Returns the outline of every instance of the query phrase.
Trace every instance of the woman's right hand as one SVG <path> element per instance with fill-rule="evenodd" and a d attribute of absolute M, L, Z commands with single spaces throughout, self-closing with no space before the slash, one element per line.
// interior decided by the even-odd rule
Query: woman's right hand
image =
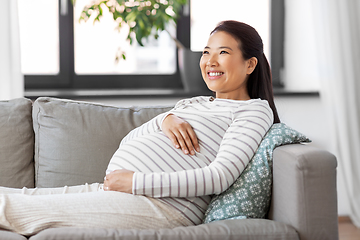
<path fill-rule="evenodd" d="M 194 155 L 195 151 L 200 152 L 200 148 L 197 137 L 193 129 L 189 123 L 182 119 L 172 114 L 168 114 L 163 121 L 162 125 L 162 129 L 165 135 L 170 139 L 173 144 L 175 148 L 180 148 L 186 154 Z"/>

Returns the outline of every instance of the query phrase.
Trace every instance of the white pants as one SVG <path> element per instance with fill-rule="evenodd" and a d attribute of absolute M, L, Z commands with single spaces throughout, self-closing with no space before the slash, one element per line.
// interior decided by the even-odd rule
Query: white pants
<path fill-rule="evenodd" d="M 87 184 L 78 186 L 55 188 L 16 189 L 0 187 L 0 228 L 6 229 L 12 231 L 25 235 L 32 235 L 46 228 L 61 227 L 86 227 L 109 228 L 127 229 L 134 228 L 138 229 L 155 228 L 172 228 L 178 226 L 187 226 L 193 224 L 179 212 L 158 200 L 148 197 L 112 191 L 102 191 L 102 184 L 95 183 L 90 185 Z"/>

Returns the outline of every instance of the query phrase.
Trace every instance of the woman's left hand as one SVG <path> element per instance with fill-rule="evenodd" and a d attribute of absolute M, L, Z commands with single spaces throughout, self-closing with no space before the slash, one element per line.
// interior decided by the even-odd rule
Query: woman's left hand
<path fill-rule="evenodd" d="M 116 191 L 128 193 L 132 193 L 132 180 L 134 172 L 129 170 L 123 169 L 119 169 L 121 170 L 116 170 L 106 175 L 104 179 L 104 190 L 107 191 Z"/>

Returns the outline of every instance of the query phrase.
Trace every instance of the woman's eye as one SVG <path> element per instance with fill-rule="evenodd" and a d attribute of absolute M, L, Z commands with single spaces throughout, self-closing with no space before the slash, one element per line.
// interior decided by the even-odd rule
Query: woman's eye
<path fill-rule="evenodd" d="M 204 52 L 203 50 L 203 55 L 208 54 L 209 54 L 209 52 L 205 50 Z"/>
<path fill-rule="evenodd" d="M 223 50 L 223 51 L 220 52 L 220 54 L 228 54 L 228 52 Z"/>

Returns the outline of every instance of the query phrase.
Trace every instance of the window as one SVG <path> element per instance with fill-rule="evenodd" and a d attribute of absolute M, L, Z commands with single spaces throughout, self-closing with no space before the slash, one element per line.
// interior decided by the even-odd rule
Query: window
<path fill-rule="evenodd" d="M 19 3 L 19 20 L 21 23 L 21 51 L 22 49 L 21 62 L 22 72 L 25 74 L 39 75 L 40 74 L 48 74 L 55 75 L 59 73 L 59 53 L 58 49 L 59 43 L 59 24 L 58 3 L 55 1 L 48 1 L 44 0 L 40 1 L 27 1 L 21 0 Z M 48 11 L 42 11 L 38 14 L 31 14 L 38 11 L 39 7 L 40 6 Z"/>
<path fill-rule="evenodd" d="M 144 48 L 136 45 L 136 40 L 131 47 L 124 39 L 125 32 L 116 33 L 113 20 L 105 17 L 94 25 L 92 19 L 85 23 L 79 23 L 78 18 L 84 5 L 91 0 L 78 0 L 74 9 L 69 0 L 34 0 L 30 2 L 26 0 L 19 0 L 20 31 L 22 54 L 22 70 L 25 75 L 25 90 L 54 89 L 65 89 L 69 90 L 90 89 L 183 89 L 177 65 L 177 55 L 176 46 L 167 33 L 163 33 L 157 41 L 150 39 Z M 283 0 L 259 0 L 255 1 L 233 0 L 225 0 L 233 3 L 223 4 L 226 15 L 220 19 L 214 18 L 215 14 L 208 14 L 214 9 L 219 10 L 217 2 L 210 1 L 192 0 L 188 7 L 184 8 L 183 16 L 179 20 L 177 27 L 169 30 L 187 47 L 191 47 L 192 51 L 201 51 L 205 40 L 195 34 L 200 33 L 206 40 L 210 31 L 219 21 L 231 16 L 233 19 L 247 22 L 257 28 L 264 41 L 268 42 L 266 50 L 273 69 L 273 75 L 281 68 L 283 36 Z M 235 8 L 228 8 L 232 5 L 247 3 L 258 8 L 253 8 L 249 6 L 243 8 L 258 10 L 261 4 L 260 15 L 272 21 L 264 20 L 257 25 L 245 18 L 234 18 L 250 11 L 240 11 L 239 7 Z M 127 59 L 115 63 L 115 57 L 118 52 L 125 52 Z M 206 27 L 201 23 L 208 16 L 213 22 L 207 21 Z M 280 84 L 279 77 L 273 77 L 276 86 Z M 229 15 L 229 9 L 235 9 L 235 15 Z M 204 8 L 208 9 L 204 14 L 200 15 Z M 40 14 L 32 14 L 36 11 Z M 206 30 L 206 34 L 201 33 Z M 272 26 L 267 25 L 271 22 Z"/>
<path fill-rule="evenodd" d="M 222 0 L 222 5 L 218 4 L 218 0 L 207 0 L 205 5 L 203 1 L 191 1 L 191 49 L 194 51 L 202 51 L 207 41 L 209 34 L 218 23 L 225 19 L 235 20 L 247 23 L 255 28 L 263 39 L 265 52 L 265 53 L 269 59 L 270 47 L 269 45 L 270 41 L 270 0 L 254 0 L 250 1 L 234 0 Z M 236 8 L 236 11 L 228 11 L 232 8 Z"/>
<path fill-rule="evenodd" d="M 276 87 L 282 87 L 280 75 L 283 65 L 283 53 L 284 31 L 284 4 L 283 0 L 254 0 L 250 1 L 244 0 L 222 0 L 220 5 L 218 0 L 207 0 L 205 5 L 204 1 L 194 0 L 191 3 L 191 49 L 194 51 L 202 51 L 203 46 L 205 46 L 209 34 L 216 24 L 222 20 L 229 19 L 244 22 L 254 27 L 260 35 L 264 44 L 264 51 L 266 56 L 269 61 L 272 68 L 273 80 L 273 85 Z"/>
<path fill-rule="evenodd" d="M 139 74 L 143 75 L 148 74 L 172 74 L 176 73 L 176 47 L 175 43 L 167 32 L 163 31 L 157 41 L 153 38 L 144 43 L 145 47 L 140 47 L 135 40 L 132 45 L 126 40 L 128 32 L 127 27 L 122 27 L 120 31 L 116 31 L 117 24 L 109 13 L 107 8 L 103 8 L 103 16 L 100 21 L 94 22 L 94 16 L 86 22 L 84 21 L 77 21 L 80 17 L 83 9 L 86 5 L 90 4 L 92 0 L 77 0 L 74 10 L 74 28 L 75 72 L 77 74 Z M 175 26 L 169 24 L 168 29 L 175 36 Z M 119 57 L 123 52 L 126 57 L 126 61 Z M 120 61 L 114 61 L 118 56 Z"/>

